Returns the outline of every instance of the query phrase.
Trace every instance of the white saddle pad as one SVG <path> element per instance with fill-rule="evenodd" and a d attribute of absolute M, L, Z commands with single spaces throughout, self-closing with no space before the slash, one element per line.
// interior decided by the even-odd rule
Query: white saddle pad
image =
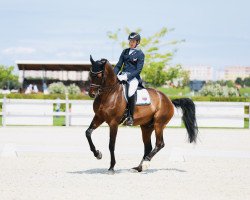
<path fill-rule="evenodd" d="M 151 102 L 149 94 L 147 90 L 145 89 L 139 89 L 141 90 L 137 90 L 137 96 L 136 105 L 147 105 L 151 104 Z M 123 86 L 123 93 L 126 100 L 128 102 L 125 92 L 126 91 L 125 86 L 124 84 Z"/>

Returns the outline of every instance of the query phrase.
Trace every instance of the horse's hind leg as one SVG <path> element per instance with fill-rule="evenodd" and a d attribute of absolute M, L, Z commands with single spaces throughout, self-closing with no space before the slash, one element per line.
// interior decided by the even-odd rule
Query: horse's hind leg
<path fill-rule="evenodd" d="M 164 124 L 159 123 L 155 123 L 154 126 L 156 138 L 156 145 L 154 149 L 145 157 L 145 161 L 151 161 L 151 160 L 156 154 L 157 153 L 165 146 L 163 138 L 163 134 Z"/>
<path fill-rule="evenodd" d="M 142 160 L 138 167 L 134 167 L 133 169 L 139 171 L 137 172 L 141 172 L 142 170 L 142 166 L 143 162 L 148 154 L 152 151 L 151 136 L 154 129 L 154 127 L 152 124 L 151 126 L 145 125 L 141 125 L 142 135 L 142 137 L 144 145 L 144 155 Z"/>
<path fill-rule="evenodd" d="M 152 158 L 165 146 L 163 136 L 163 131 L 165 126 L 167 125 L 171 118 L 172 118 L 174 109 L 172 104 L 171 103 L 164 106 L 169 109 L 168 112 L 165 110 L 164 109 L 160 110 L 159 111 L 159 112 L 155 114 L 154 122 L 154 126 L 156 138 L 156 143 L 155 147 L 145 158 L 146 161 L 151 161 Z"/>

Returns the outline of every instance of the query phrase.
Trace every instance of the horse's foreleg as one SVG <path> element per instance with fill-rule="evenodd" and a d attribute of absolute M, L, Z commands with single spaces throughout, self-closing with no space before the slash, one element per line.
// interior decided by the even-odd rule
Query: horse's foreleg
<path fill-rule="evenodd" d="M 93 153 L 94 155 L 97 159 L 101 159 L 102 157 L 102 155 L 100 151 L 96 149 L 93 143 L 91 136 L 92 132 L 103 123 L 103 120 L 102 120 L 95 115 L 89 127 L 86 131 L 86 135 L 90 148 L 90 149 Z"/>
<path fill-rule="evenodd" d="M 111 160 L 109 171 L 109 172 L 113 174 L 114 172 L 114 167 L 116 163 L 114 151 L 115 151 L 115 145 L 117 133 L 118 128 L 118 124 L 114 124 L 116 125 L 110 125 L 110 133 L 109 148 L 110 152 Z"/>

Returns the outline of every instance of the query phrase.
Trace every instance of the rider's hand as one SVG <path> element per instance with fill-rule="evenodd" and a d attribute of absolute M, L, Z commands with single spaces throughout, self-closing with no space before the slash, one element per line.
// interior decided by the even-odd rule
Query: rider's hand
<path fill-rule="evenodd" d="M 127 81 L 127 79 L 128 79 L 126 74 L 121 74 L 123 75 L 118 75 L 117 78 L 121 81 Z"/>

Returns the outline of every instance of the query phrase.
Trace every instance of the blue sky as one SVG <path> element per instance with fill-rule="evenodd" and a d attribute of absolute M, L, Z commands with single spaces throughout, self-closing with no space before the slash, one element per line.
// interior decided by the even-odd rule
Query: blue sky
<path fill-rule="evenodd" d="M 0 0 L 0 64 L 9 65 L 13 65 L 16 60 L 78 60 L 88 60 L 91 53 L 95 59 L 106 58 L 110 60 L 117 60 L 122 50 L 118 44 L 114 44 L 107 36 L 107 31 L 114 31 L 120 28 L 128 27 L 131 29 L 142 28 L 142 35 L 148 36 L 164 27 L 175 28 L 175 31 L 170 33 L 169 38 L 180 39 L 184 39 L 187 41 L 177 46 L 178 50 L 172 63 L 179 63 L 185 65 L 210 65 L 216 67 L 221 67 L 233 65 L 245 65 L 250 66 L 250 1 L 244 0 L 233 1 L 227 0 L 216 0 L 205 1 L 191 0 L 187 1 L 181 0 L 172 1 L 168 0 L 156 0 L 152 1 L 140 0 L 127 0 L 121 1 L 113 0 L 97 1 L 73 0 L 69 1 L 55 0 Z"/>

